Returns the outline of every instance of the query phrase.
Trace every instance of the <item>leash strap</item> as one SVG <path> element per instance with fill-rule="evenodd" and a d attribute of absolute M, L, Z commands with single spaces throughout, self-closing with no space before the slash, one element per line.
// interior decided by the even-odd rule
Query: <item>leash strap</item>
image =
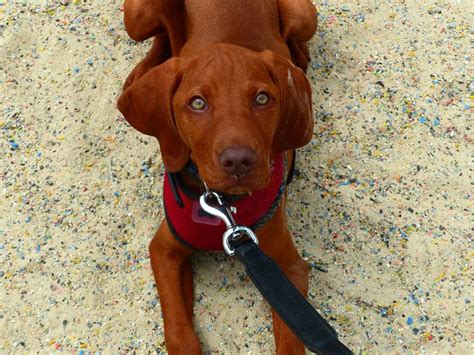
<path fill-rule="evenodd" d="M 310 351 L 320 354 L 327 355 L 338 355 L 353 354 L 347 347 L 338 340 L 336 332 L 325 319 L 321 317 L 318 313 L 290 281 L 277 265 L 270 257 L 266 256 L 254 242 L 250 241 L 235 246 L 235 254 L 244 265 L 247 273 L 254 284 L 271 306 L 288 326 L 303 342 Z"/>
<path fill-rule="evenodd" d="M 264 253 L 258 246 L 258 238 L 250 228 L 237 224 L 232 214 L 232 210 L 226 206 L 218 193 L 209 190 L 205 184 L 206 191 L 200 198 L 200 204 L 204 211 L 221 219 L 225 224 L 227 228 L 223 235 L 223 247 L 229 256 L 235 255 L 244 264 L 247 273 L 252 281 L 270 305 L 294 333 L 298 337 L 299 337 L 308 349 L 319 354 L 328 355 L 348 355 L 353 353 L 338 340 L 336 331 L 318 313 L 285 275 L 274 261 Z"/>

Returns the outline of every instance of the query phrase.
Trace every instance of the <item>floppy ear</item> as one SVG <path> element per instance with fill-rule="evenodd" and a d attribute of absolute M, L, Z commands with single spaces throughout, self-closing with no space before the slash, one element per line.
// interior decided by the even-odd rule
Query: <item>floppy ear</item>
<path fill-rule="evenodd" d="M 311 87 L 308 80 L 301 69 L 296 67 L 287 59 L 270 51 L 265 51 L 260 54 L 265 61 L 268 69 L 280 90 L 280 116 L 278 126 L 274 134 L 272 147 L 274 152 L 279 152 L 304 146 L 311 140 L 313 131 L 313 119 L 311 95 Z"/>
<path fill-rule="evenodd" d="M 120 111 L 131 125 L 139 131 L 148 135 L 155 136 L 159 142 L 162 158 L 166 169 L 171 172 L 176 172 L 182 169 L 190 158 L 190 150 L 184 143 L 178 133 L 175 126 L 172 108 L 172 98 L 179 85 L 181 78 L 182 60 L 179 58 L 173 58 L 152 69 L 136 81 L 123 92 L 118 101 L 117 106 Z"/>

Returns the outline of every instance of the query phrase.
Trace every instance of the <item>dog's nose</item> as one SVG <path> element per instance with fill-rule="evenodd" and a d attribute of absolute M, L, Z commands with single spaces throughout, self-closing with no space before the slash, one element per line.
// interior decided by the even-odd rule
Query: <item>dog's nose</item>
<path fill-rule="evenodd" d="M 256 155 L 255 151 L 247 147 L 234 147 L 225 149 L 219 156 L 219 162 L 225 171 L 231 175 L 236 176 L 240 178 L 249 173 L 252 168 L 256 162 Z"/>

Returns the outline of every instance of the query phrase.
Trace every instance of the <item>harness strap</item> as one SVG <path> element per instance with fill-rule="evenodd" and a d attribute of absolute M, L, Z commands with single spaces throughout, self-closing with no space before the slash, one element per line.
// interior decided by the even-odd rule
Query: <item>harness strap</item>
<path fill-rule="evenodd" d="M 293 156 L 291 165 L 289 170 L 288 173 L 286 181 L 286 186 L 290 185 L 293 180 L 295 175 L 296 159 L 296 150 L 293 150 Z"/>
<path fill-rule="evenodd" d="M 271 306 L 288 326 L 303 342 L 310 351 L 325 355 L 347 355 L 354 353 L 338 340 L 336 332 L 326 320 L 320 316 L 317 312 L 305 298 L 288 279 L 274 261 L 269 257 L 264 254 L 254 242 L 249 241 L 244 243 L 238 243 L 235 246 L 235 254 L 244 265 L 247 273 L 257 288 Z"/>
<path fill-rule="evenodd" d="M 179 183 L 178 181 L 177 174 L 175 173 L 166 172 L 168 176 L 172 192 L 175 200 L 177 204 L 180 208 L 184 208 L 184 203 L 179 192 Z"/>
<path fill-rule="evenodd" d="M 178 173 L 174 173 L 166 172 L 168 176 L 174 198 L 177 204 L 180 208 L 184 208 L 184 204 L 179 191 L 185 188 L 180 182 L 178 177 Z M 202 180 L 200 179 L 198 169 L 190 159 L 183 169 L 191 178 L 191 179 L 200 184 L 202 184 Z M 296 150 L 293 150 L 293 157 L 291 165 L 288 171 L 288 174 L 285 182 L 285 186 L 288 186 L 294 179 L 295 174 L 296 158 Z M 238 196 L 235 197 L 238 198 Z"/>

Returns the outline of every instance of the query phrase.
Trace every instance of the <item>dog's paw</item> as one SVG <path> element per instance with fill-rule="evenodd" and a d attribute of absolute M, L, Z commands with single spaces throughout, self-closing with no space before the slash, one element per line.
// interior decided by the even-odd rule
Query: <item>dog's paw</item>
<path fill-rule="evenodd" d="M 172 340 L 171 339 L 166 341 L 166 346 L 169 354 L 172 355 L 176 354 L 177 355 L 183 354 L 196 355 L 201 355 L 202 353 L 201 347 L 199 339 L 194 333 L 193 335 L 186 336 L 180 335 L 180 337 Z"/>
<path fill-rule="evenodd" d="M 285 344 L 277 348 L 276 354 L 279 355 L 304 355 L 305 353 L 305 348 L 303 344 L 301 343 L 297 343 L 299 344 Z"/>
<path fill-rule="evenodd" d="M 285 327 L 279 337 L 276 341 L 276 355 L 305 355 L 305 348 L 303 343 L 290 331 Z"/>

